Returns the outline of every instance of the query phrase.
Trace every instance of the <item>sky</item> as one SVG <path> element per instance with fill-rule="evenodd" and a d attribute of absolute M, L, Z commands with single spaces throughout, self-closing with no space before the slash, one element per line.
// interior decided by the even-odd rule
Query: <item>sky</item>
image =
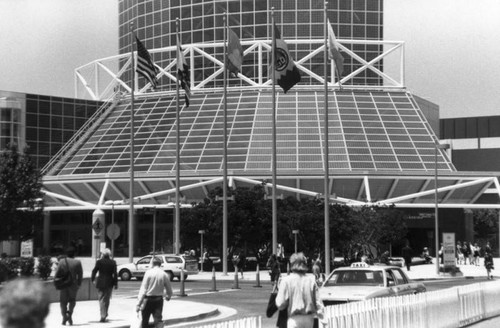
<path fill-rule="evenodd" d="M 409 91 L 439 105 L 441 118 L 500 115 L 500 67 L 498 63 L 500 56 L 500 0 L 384 0 L 384 40 L 405 41 L 405 81 Z"/>
<path fill-rule="evenodd" d="M 74 69 L 78 67 L 100 58 L 116 55 L 118 51 L 118 0 L 0 0 L 0 39 L 2 43 L 0 50 L 0 90 L 22 92 L 56 96 L 75 97 Z"/>
<path fill-rule="evenodd" d="M 439 105 L 441 118 L 495 115 L 500 115 L 500 67 L 498 63 L 500 56 L 500 0 L 384 0 L 384 39 L 405 41 L 405 83 L 409 91 Z M 70 97 L 74 97 L 74 69 L 98 59 L 118 54 L 118 0 L 0 0 L 0 35 L 2 42 L 0 49 L 0 90 Z"/>

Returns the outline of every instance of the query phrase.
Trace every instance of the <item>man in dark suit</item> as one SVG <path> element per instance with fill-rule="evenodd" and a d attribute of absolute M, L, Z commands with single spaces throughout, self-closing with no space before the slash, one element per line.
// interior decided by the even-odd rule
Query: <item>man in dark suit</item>
<path fill-rule="evenodd" d="M 73 325 L 72 314 L 76 305 L 76 297 L 79 287 L 81 286 L 83 273 L 82 265 L 80 261 L 74 258 L 75 250 L 73 247 L 69 247 L 66 251 L 66 257 L 60 257 L 58 265 L 55 275 L 56 277 L 63 276 L 63 273 L 69 271 L 73 282 L 67 287 L 60 290 L 60 306 L 63 319 L 62 325 L 65 325 L 68 321 L 69 325 Z"/>
<path fill-rule="evenodd" d="M 116 290 L 118 286 L 117 266 L 115 261 L 110 258 L 111 252 L 108 248 L 103 250 L 101 259 L 97 261 L 91 275 L 91 279 L 95 284 L 98 291 L 99 304 L 100 308 L 100 322 L 106 322 L 113 286 Z M 96 279 L 97 272 L 98 274 Z"/>

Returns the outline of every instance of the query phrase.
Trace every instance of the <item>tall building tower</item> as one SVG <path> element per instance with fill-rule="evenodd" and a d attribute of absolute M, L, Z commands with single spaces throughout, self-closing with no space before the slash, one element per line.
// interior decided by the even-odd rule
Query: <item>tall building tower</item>
<path fill-rule="evenodd" d="M 242 40 L 271 40 L 271 7 L 275 12 L 275 21 L 284 39 L 298 39 L 307 40 L 324 38 L 324 0 L 226 0 L 177 0 L 155 1 L 119 0 L 119 50 L 121 54 L 129 53 L 131 45 L 130 30 L 131 22 L 135 24 L 136 33 L 148 49 L 157 49 L 176 45 L 176 19 L 179 18 L 181 40 L 183 44 L 210 43 L 223 42 L 223 16 L 227 11 L 229 25 Z M 328 16 L 338 39 L 371 40 L 383 40 L 383 0 L 334 0 L 329 3 Z M 200 80 L 215 73 L 218 68 L 212 61 L 207 60 L 200 54 L 194 55 L 195 79 Z M 368 62 L 381 54 L 381 45 L 360 45 L 350 44 L 349 47 Z M 258 71 L 256 54 L 249 54 L 244 60 L 242 74 L 252 79 L 258 75 Z M 317 47 L 310 43 L 288 45 L 293 58 L 301 58 L 313 51 Z M 379 85 L 382 79 L 368 69 L 348 82 Z M 321 56 L 316 56 L 304 66 L 316 74 L 322 75 L 323 60 Z M 360 62 L 345 58 L 345 75 L 361 67 Z M 175 57 L 175 54 L 162 53 L 152 58 L 161 66 Z M 164 77 L 160 82 L 160 89 L 164 90 L 173 87 L 171 82 Z M 307 83 L 319 83 L 307 75 L 303 81 Z M 213 55 L 222 57 L 220 46 Z M 215 79 L 214 84 L 222 83 L 221 79 Z M 382 64 L 378 62 L 375 66 L 380 69 Z"/>

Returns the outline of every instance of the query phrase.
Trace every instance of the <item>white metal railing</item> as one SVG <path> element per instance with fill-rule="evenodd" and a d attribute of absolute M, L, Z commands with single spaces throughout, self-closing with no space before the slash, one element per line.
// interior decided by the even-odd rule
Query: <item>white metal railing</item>
<path fill-rule="evenodd" d="M 447 328 L 463 327 L 486 318 L 500 314 L 500 282 L 489 282 L 457 287 L 431 292 L 396 297 L 372 299 L 362 302 L 357 302 L 325 307 L 325 318 L 328 322 L 328 327 L 343 328 L 377 327 L 384 328 L 420 327 Z"/>
<path fill-rule="evenodd" d="M 194 327 L 199 328 L 262 328 L 262 320 L 261 315 L 257 317 L 247 317 L 234 320 L 219 322 L 216 323 L 197 326 Z"/>
<path fill-rule="evenodd" d="M 404 41 L 345 40 L 339 39 L 339 48 L 345 58 L 352 57 L 353 69 L 348 75 L 342 77 L 340 82 L 346 87 L 356 89 L 404 89 Z M 129 93 L 131 88 L 125 78 L 125 73 L 129 72 L 133 66 L 130 54 L 123 54 L 99 59 L 75 69 L 75 96 L 79 98 L 88 98 L 96 100 L 108 99 L 119 89 Z M 223 66 L 222 57 L 224 42 L 193 44 L 183 44 L 185 56 L 190 63 L 191 83 L 191 93 L 215 92 L 218 88 L 210 87 L 209 83 L 222 78 Z M 268 55 L 271 49 L 270 40 L 241 41 L 245 55 L 253 54 L 255 58 L 256 75 L 247 77 L 240 73 L 236 76 L 241 80 L 241 85 L 236 87 L 229 86 L 230 90 L 246 90 L 250 87 L 256 89 L 271 89 L 271 80 L 267 77 Z M 292 52 L 299 45 L 310 45 L 310 52 L 301 58 L 295 58 L 295 62 L 302 75 L 310 77 L 311 82 L 308 86 L 302 82 L 293 89 L 310 88 L 311 84 L 323 85 L 324 77 L 313 72 L 308 66 L 318 55 L 322 58 L 324 51 L 324 39 L 305 39 L 291 40 L 286 39 L 287 43 Z M 170 56 L 161 56 L 171 58 L 164 67 L 157 66 L 159 70 L 158 78 L 164 77 L 175 86 L 176 76 L 176 65 L 175 46 L 149 50 L 152 55 L 164 53 Z M 195 81 L 195 56 L 200 57 L 213 63 L 210 68 L 214 73 L 200 81 Z M 381 53 L 369 61 L 364 59 L 361 55 L 350 49 L 347 45 L 372 45 L 381 47 Z M 381 85 L 350 83 L 362 73 L 369 70 L 382 81 Z M 137 95 L 145 94 L 150 87 L 149 83 L 139 89 L 138 78 L 136 73 L 134 84 Z M 334 87 L 340 84 L 335 81 L 334 67 L 331 63 L 331 68 L 329 86 Z M 384 72 L 376 67 L 383 62 Z M 175 89 L 160 92 L 163 93 L 174 93 Z M 301 55 L 303 50 L 299 48 Z"/>

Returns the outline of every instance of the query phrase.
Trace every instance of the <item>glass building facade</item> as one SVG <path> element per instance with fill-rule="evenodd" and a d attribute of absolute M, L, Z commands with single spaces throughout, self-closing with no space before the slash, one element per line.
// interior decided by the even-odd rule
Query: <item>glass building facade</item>
<path fill-rule="evenodd" d="M 275 22 L 280 30 L 283 39 L 324 39 L 324 0 L 272 0 L 250 1 L 188 0 L 143 1 L 131 0 L 120 0 L 119 5 L 119 50 L 122 55 L 131 51 L 130 23 L 134 22 L 136 33 L 148 49 L 157 49 L 176 45 L 176 19 L 179 18 L 180 39 L 182 44 L 223 42 L 223 18 L 226 11 L 229 27 L 243 40 L 272 40 L 271 21 L 271 8 L 274 7 Z M 328 17 L 338 39 L 355 40 L 383 40 L 383 0 L 335 0 L 329 2 Z M 213 74 L 218 68 L 213 62 L 198 54 L 194 56 L 195 81 L 199 81 Z M 368 61 L 380 55 L 382 49 L 381 45 L 351 44 L 347 42 L 344 45 Z M 380 77 L 368 69 L 354 78 L 349 82 L 355 84 L 379 85 L 381 81 Z M 244 59 L 242 74 L 250 78 L 257 76 L 257 59 L 255 54 L 248 54 Z M 310 54 L 315 45 L 305 43 L 288 46 L 293 58 L 297 60 Z M 302 65 L 318 75 L 323 75 L 323 56 L 317 56 Z M 154 62 L 164 68 L 176 56 L 175 52 L 162 52 L 152 55 Z M 360 67 L 361 63 L 351 58 L 345 58 L 344 76 Z M 176 86 L 166 78 L 161 78 L 159 90 L 170 90 Z M 319 82 L 305 75 L 302 82 L 316 84 Z M 214 47 L 213 51 L 220 51 L 215 56 L 222 58 L 222 47 Z M 383 61 L 374 64 L 378 69 L 382 69 Z M 222 84 L 222 79 L 213 81 L 217 86 Z"/>
<path fill-rule="evenodd" d="M 51 96 L 0 91 L 0 145 L 3 150 L 9 142 L 14 142 L 22 148 L 27 146 L 34 162 L 38 168 L 42 168 L 70 139 L 103 104 L 101 101 L 84 100 Z"/>
<path fill-rule="evenodd" d="M 0 98 L 0 151 L 12 145 L 16 145 L 21 148 L 23 148 L 25 143 L 24 136 L 22 114 L 22 108 L 21 103 L 14 98 Z"/>

